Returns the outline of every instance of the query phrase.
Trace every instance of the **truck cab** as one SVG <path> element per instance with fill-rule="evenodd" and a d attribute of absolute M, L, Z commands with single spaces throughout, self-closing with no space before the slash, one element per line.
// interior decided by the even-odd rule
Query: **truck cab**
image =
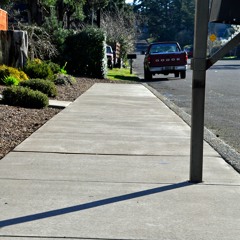
<path fill-rule="evenodd" d="M 181 48 L 178 42 L 156 42 L 151 44 L 150 44 L 147 50 L 144 60 L 144 76 L 145 80 L 152 80 L 152 76 L 156 74 L 162 74 L 167 75 L 171 73 L 173 73 L 175 77 L 181 77 L 183 80 L 186 76 L 187 65 L 187 61 L 188 57 L 186 52 L 181 50 Z"/>

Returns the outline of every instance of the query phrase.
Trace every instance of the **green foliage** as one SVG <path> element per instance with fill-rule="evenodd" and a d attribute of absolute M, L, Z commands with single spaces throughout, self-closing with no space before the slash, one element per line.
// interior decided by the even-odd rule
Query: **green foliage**
<path fill-rule="evenodd" d="M 31 79 L 20 83 L 20 86 L 27 87 L 33 90 L 37 90 L 49 96 L 49 97 L 53 97 L 57 96 L 57 89 L 55 85 L 52 81 L 41 79 Z"/>
<path fill-rule="evenodd" d="M 64 23 L 63 21 L 63 17 L 62 13 L 58 13 L 55 8 L 51 8 L 50 12 L 51 12 L 50 16 L 46 17 L 43 26 L 44 27 L 51 37 L 52 42 L 56 47 L 59 53 L 57 57 L 61 57 L 62 50 L 64 45 L 64 43 L 68 35 L 70 35 L 72 31 L 63 27 Z M 62 8 L 58 8 L 59 11 Z"/>
<path fill-rule="evenodd" d="M 20 81 L 23 81 L 28 79 L 28 76 L 22 71 L 18 69 L 4 65 L 0 65 L 0 83 L 3 83 L 4 85 L 4 79 L 7 77 L 11 76 L 15 78 Z"/>
<path fill-rule="evenodd" d="M 35 91 L 31 89 L 19 86 L 13 86 L 5 89 L 4 90 L 2 94 L 3 96 L 3 101 L 4 103 L 9 105 L 25 107 L 30 108 L 43 108 L 48 106 L 49 102 L 48 96 L 39 91 Z"/>
<path fill-rule="evenodd" d="M 28 61 L 27 65 L 25 66 L 24 70 L 30 78 L 35 79 L 53 79 L 53 72 L 50 66 L 47 62 L 39 62 L 32 60 L 34 61 Z"/>
<path fill-rule="evenodd" d="M 76 84 L 76 82 L 75 78 L 69 75 L 61 73 L 59 73 L 55 75 L 54 83 L 57 85 L 70 85 L 68 84 L 73 85 L 75 82 Z"/>
<path fill-rule="evenodd" d="M 90 6 L 90 7 L 94 7 L 96 9 L 103 8 L 108 5 L 109 0 L 90 0 L 92 1 L 88 1 Z"/>
<path fill-rule="evenodd" d="M 51 61 L 47 61 L 47 63 L 52 71 L 54 75 L 55 74 L 61 72 L 61 68 L 60 65 Z"/>
<path fill-rule="evenodd" d="M 68 62 L 67 69 L 70 73 L 83 75 L 91 77 L 101 78 L 105 78 L 106 73 L 106 69 L 105 37 L 104 33 L 101 29 L 89 27 L 81 32 L 68 37 L 65 44 L 65 50 L 63 56 L 65 57 L 65 61 Z"/>
<path fill-rule="evenodd" d="M 172 1 L 168 0 L 142 0 L 138 1 L 134 1 L 134 10 L 143 18 L 142 25 L 147 28 L 150 36 L 155 38 L 155 40 L 165 41 L 174 40 L 179 41 L 182 46 L 193 42 L 193 38 L 195 5 L 195 1 L 189 0 L 176 0 Z"/>
<path fill-rule="evenodd" d="M 61 69 L 60 67 L 60 73 L 65 74 L 67 74 L 67 70 L 65 70 L 67 63 L 66 61 L 64 65 Z"/>
<path fill-rule="evenodd" d="M 59 64 L 58 64 L 51 61 L 47 61 L 47 63 L 50 67 L 54 75 L 55 74 L 61 73 L 63 74 L 67 74 L 67 70 L 65 70 L 67 63 L 66 61 L 65 63 L 62 68 Z"/>
<path fill-rule="evenodd" d="M 8 76 L 4 78 L 3 81 L 6 86 L 11 86 L 12 85 L 17 86 L 19 84 L 19 80 L 12 76 Z"/>

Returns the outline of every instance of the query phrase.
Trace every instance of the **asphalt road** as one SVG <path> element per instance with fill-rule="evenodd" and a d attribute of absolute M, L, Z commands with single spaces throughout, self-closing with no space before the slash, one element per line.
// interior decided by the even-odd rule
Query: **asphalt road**
<path fill-rule="evenodd" d="M 236 60 L 220 61 L 207 71 L 206 86 L 205 113 L 205 126 L 218 137 L 238 152 L 240 154 L 240 77 L 240 61 Z M 173 73 L 167 76 L 159 75 L 154 76 L 153 81 L 146 81 L 146 83 L 187 113 L 191 114 L 192 83 L 192 70 L 188 69 L 187 72 L 186 79 L 174 78 Z M 134 62 L 134 67 L 133 71 L 138 74 L 144 83 L 143 74 L 143 60 L 144 56 L 138 52 L 137 58 Z"/>

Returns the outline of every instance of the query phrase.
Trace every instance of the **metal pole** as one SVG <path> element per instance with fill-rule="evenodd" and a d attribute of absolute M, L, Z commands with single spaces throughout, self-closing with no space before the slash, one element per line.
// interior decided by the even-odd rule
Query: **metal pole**
<path fill-rule="evenodd" d="M 194 37 L 194 52 L 192 64 L 193 73 L 192 82 L 192 103 L 191 138 L 190 175 L 190 182 L 198 183 L 202 182 L 203 162 L 203 150 L 204 128 L 205 89 L 206 73 L 206 59 L 208 30 L 209 14 L 209 0 L 196 0 L 195 30 Z"/>
<path fill-rule="evenodd" d="M 133 70 L 132 72 L 133 68 L 133 59 L 130 59 L 130 74 L 132 74 Z"/>

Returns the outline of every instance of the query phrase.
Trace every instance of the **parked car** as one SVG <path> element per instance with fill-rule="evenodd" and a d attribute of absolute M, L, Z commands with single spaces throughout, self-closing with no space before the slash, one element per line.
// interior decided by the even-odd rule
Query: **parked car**
<path fill-rule="evenodd" d="M 186 76 L 187 63 L 188 57 L 186 52 L 181 50 L 180 45 L 176 42 L 171 41 L 173 42 L 157 42 L 150 44 L 147 50 L 144 60 L 144 76 L 145 80 L 151 80 L 153 75 L 158 74 L 162 74 L 167 75 L 171 73 L 173 73 L 178 78 L 180 74 L 180 76 L 183 80 Z"/>
<path fill-rule="evenodd" d="M 188 55 L 188 58 L 192 58 L 193 56 L 193 46 L 189 45 L 184 47 L 184 51 L 186 51 Z"/>
<path fill-rule="evenodd" d="M 106 48 L 107 62 L 108 68 L 112 69 L 114 64 L 114 53 L 111 46 L 107 45 Z"/>

